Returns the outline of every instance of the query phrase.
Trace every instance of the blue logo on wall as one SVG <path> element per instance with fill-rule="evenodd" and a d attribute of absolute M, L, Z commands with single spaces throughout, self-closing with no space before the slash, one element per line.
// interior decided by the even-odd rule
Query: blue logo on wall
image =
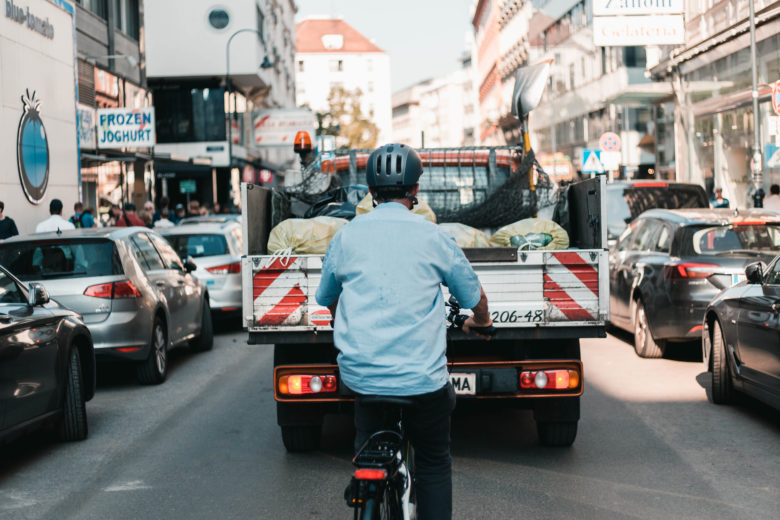
<path fill-rule="evenodd" d="M 49 181 L 49 154 L 48 141 L 45 129 L 40 117 L 40 100 L 36 99 L 35 91 L 31 96 L 28 89 L 25 94 L 21 96 L 24 111 L 18 127 L 17 140 L 17 165 L 21 183 L 28 200 L 34 204 L 38 204 L 43 198 Z"/>

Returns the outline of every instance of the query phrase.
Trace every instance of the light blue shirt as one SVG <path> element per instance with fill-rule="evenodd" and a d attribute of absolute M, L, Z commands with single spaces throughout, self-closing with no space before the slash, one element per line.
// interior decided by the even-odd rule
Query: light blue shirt
<path fill-rule="evenodd" d="M 423 217 L 412 213 L 402 204 L 390 202 L 378 205 L 372 212 L 358 216 L 340 230 L 331 241 L 323 262 L 321 283 L 315 296 L 319 305 L 328 305 L 339 299 L 333 340 L 339 351 L 338 362 L 342 379 L 349 388 L 361 394 L 406 396 L 428 393 L 441 389 L 447 383 L 445 307 L 440 284 L 445 284 L 464 308 L 475 308 L 481 297 L 479 280 L 453 237 Z"/>

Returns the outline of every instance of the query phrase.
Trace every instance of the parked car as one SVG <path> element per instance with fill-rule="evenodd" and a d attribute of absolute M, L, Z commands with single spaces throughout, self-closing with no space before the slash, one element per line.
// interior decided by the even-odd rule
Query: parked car
<path fill-rule="evenodd" d="M 137 377 L 142 384 L 160 384 L 166 379 L 168 368 L 168 349 L 189 344 L 194 351 L 210 350 L 213 343 L 209 296 L 205 283 L 192 276 L 197 266 L 191 261 L 183 262 L 167 242 L 157 233 L 145 228 L 133 227 L 128 228 L 97 228 L 19 236 L 0 242 L 0 262 L 21 280 L 43 282 L 49 292 L 60 304 L 81 314 L 92 335 L 97 357 L 131 361 L 137 363 Z"/>
<path fill-rule="evenodd" d="M 197 259 L 197 269 L 194 274 L 206 283 L 210 297 L 209 302 L 212 311 L 228 313 L 239 313 L 241 308 L 241 260 L 242 238 L 240 223 L 232 221 L 221 223 L 204 223 L 179 226 L 164 229 L 160 232 L 170 243 L 180 257 Z"/>
<path fill-rule="evenodd" d="M 708 398 L 715 403 L 727 403 L 731 401 L 734 390 L 742 391 L 780 410 L 780 257 L 776 257 L 766 270 L 761 263 L 752 263 L 745 268 L 746 280 L 722 292 L 708 305 L 703 322 L 702 344 L 705 369 L 712 373 L 712 388 Z"/>
<path fill-rule="evenodd" d="M 634 333 L 634 343 L 637 354 L 642 357 L 660 357 L 668 341 L 690 340 L 700 338 L 704 310 L 716 294 L 743 279 L 745 266 L 757 260 L 770 261 L 780 250 L 780 215 L 766 210 L 684 209 L 680 210 L 651 210 L 644 213 L 626 229 L 610 253 L 610 320 L 612 324 Z"/>
<path fill-rule="evenodd" d="M 216 215 L 198 216 L 186 217 L 180 220 L 177 224 L 178 226 L 197 224 L 220 224 L 230 222 L 240 223 L 240 219 L 241 215 L 237 214 L 214 214 Z"/>
<path fill-rule="evenodd" d="M 78 315 L 50 300 L 46 290 L 41 284 L 34 283 L 26 286 L 0 266 L 0 440 L 7 440 L 46 423 L 54 423 L 62 440 L 72 441 L 86 439 L 88 432 L 87 414 L 85 403 L 93 397 L 95 390 L 95 363 L 92 339 L 88 328 Z"/>
<path fill-rule="evenodd" d="M 709 204 L 705 191 L 700 185 L 695 184 L 650 180 L 638 180 L 636 181 L 615 181 L 607 184 L 607 222 L 608 244 L 610 249 L 629 223 L 645 211 L 652 209 L 708 208 Z"/>

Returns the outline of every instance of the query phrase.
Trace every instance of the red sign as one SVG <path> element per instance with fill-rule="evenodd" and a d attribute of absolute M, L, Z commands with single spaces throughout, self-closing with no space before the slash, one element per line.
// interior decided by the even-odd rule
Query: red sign
<path fill-rule="evenodd" d="M 616 152 L 620 151 L 621 145 L 621 140 L 619 136 L 615 133 L 611 132 L 605 132 L 600 138 L 599 144 L 602 151 L 609 152 Z"/>
<path fill-rule="evenodd" d="M 780 116 L 780 79 L 773 84 L 772 91 L 772 106 L 776 114 Z"/>

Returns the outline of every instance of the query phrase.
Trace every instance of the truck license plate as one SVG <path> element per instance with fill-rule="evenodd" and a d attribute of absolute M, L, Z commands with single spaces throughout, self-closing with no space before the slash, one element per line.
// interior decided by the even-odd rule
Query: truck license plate
<path fill-rule="evenodd" d="M 475 395 L 476 391 L 476 373 L 450 373 L 450 380 L 456 394 L 461 395 Z"/>

